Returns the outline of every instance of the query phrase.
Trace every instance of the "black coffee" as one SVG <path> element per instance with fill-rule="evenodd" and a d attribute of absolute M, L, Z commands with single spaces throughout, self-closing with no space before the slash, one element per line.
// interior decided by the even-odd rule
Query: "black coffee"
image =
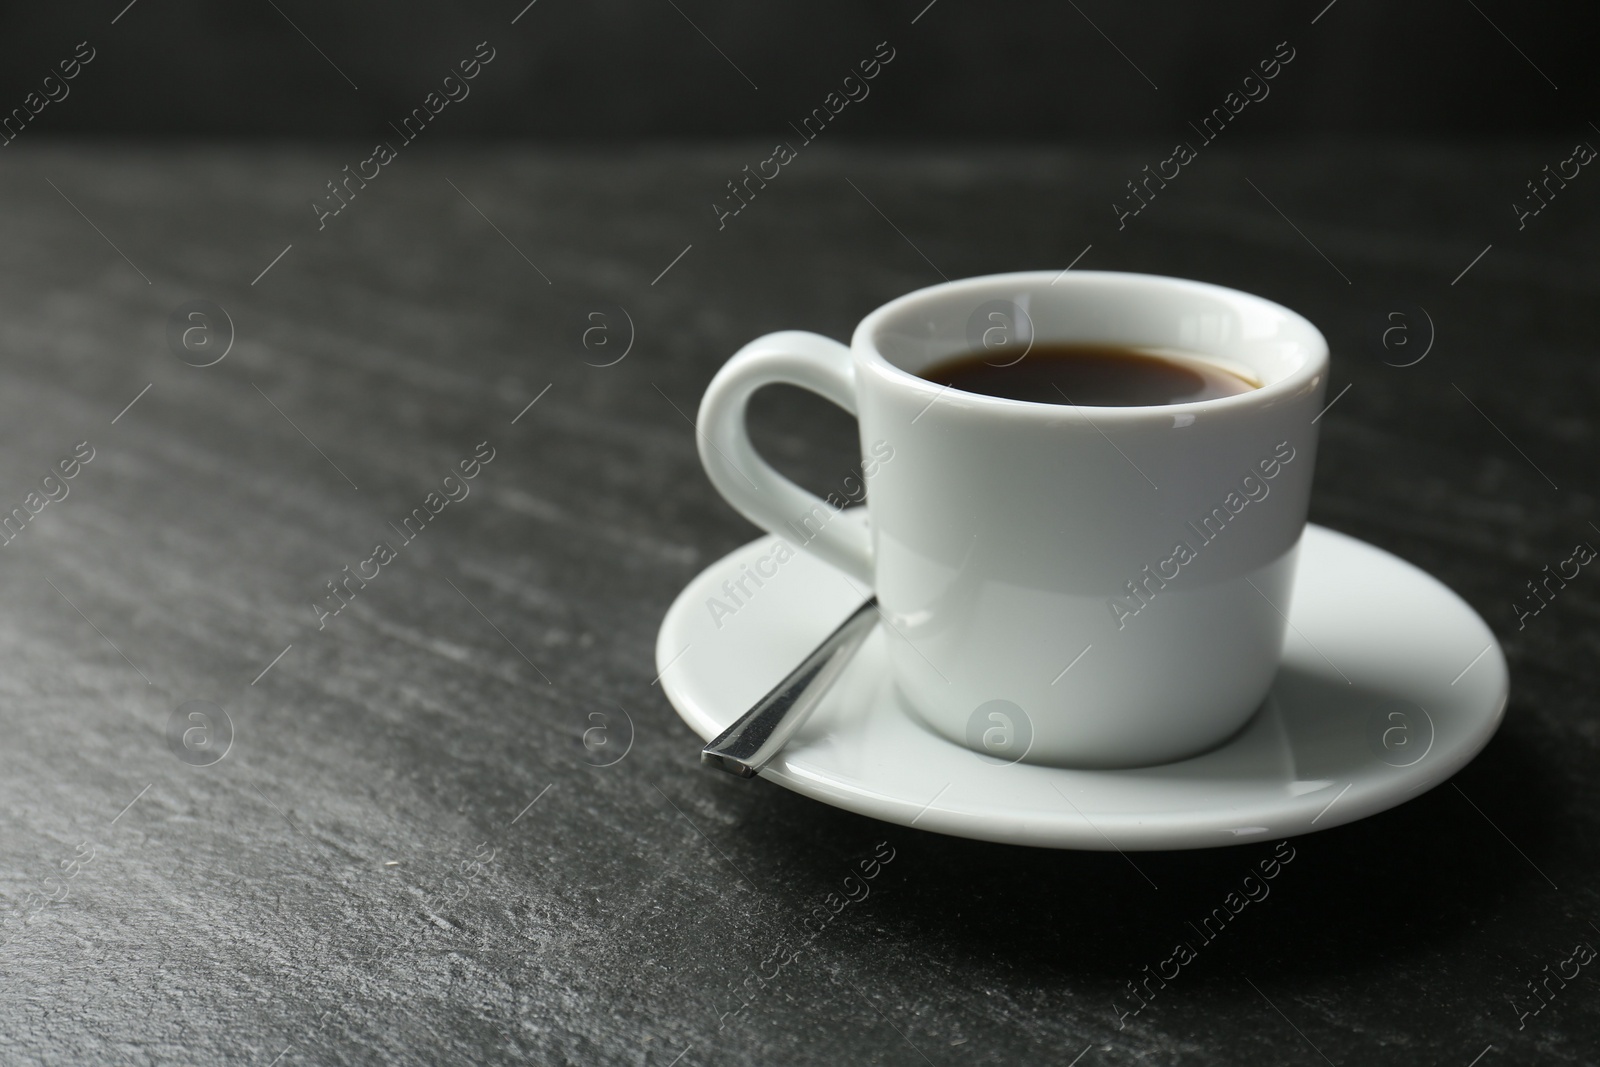
<path fill-rule="evenodd" d="M 1102 343 L 1036 343 L 1020 360 L 1003 352 L 970 353 L 939 361 L 918 373 L 926 380 L 970 392 L 1023 401 L 1090 406 L 1152 406 L 1194 402 L 1240 394 L 1260 387 L 1258 383 L 1197 356 L 1172 357 L 1133 347 Z"/>

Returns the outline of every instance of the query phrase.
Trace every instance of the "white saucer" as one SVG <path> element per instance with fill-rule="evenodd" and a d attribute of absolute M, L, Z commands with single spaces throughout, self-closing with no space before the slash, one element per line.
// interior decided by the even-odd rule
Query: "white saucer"
<path fill-rule="evenodd" d="M 995 762 L 930 732 L 907 710 L 888 676 L 885 640 L 902 640 L 879 625 L 813 716 L 761 776 L 815 799 L 878 819 L 964 837 L 1043 847 L 1134 850 L 1210 847 L 1293 836 L 1350 822 L 1399 804 L 1450 778 L 1487 743 L 1502 719 L 1509 689 L 1505 658 L 1487 625 L 1465 602 L 1427 573 L 1371 545 L 1321 527 L 1306 527 L 1282 668 L 1264 707 L 1237 736 L 1208 753 L 1177 763 L 1127 770 L 1074 770 Z M 768 536 L 736 550 L 698 575 L 669 608 L 658 637 L 656 659 L 665 693 L 688 725 L 704 739 L 713 738 L 782 678 L 860 602 L 863 594 L 839 573 L 802 551 L 786 561 L 731 614 L 710 610 L 710 597 L 734 608 L 722 585 L 777 544 Z"/>

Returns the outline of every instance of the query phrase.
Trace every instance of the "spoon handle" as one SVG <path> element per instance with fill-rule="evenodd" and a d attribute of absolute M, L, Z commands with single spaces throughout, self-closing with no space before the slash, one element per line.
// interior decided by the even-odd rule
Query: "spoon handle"
<path fill-rule="evenodd" d="M 865 601 L 792 671 L 748 711 L 701 750 L 702 761 L 744 778 L 753 778 L 780 751 L 795 731 L 805 722 L 873 628 L 878 599 L 874 596 Z"/>

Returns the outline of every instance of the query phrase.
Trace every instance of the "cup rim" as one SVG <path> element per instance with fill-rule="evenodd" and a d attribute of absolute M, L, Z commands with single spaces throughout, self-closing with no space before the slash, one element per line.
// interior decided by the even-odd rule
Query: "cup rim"
<path fill-rule="evenodd" d="M 1317 385 L 1329 365 L 1329 345 L 1320 330 L 1300 313 L 1260 296 L 1213 283 L 1156 274 L 1115 271 L 1070 271 L 1043 271 L 1006 272 L 945 281 L 901 295 L 870 312 L 853 331 L 850 348 L 857 358 L 886 379 L 927 397 L 930 405 L 935 397 L 955 394 L 963 404 L 1016 417 L 1041 417 L 1059 420 L 1065 415 L 1087 418 L 1083 411 L 1092 411 L 1096 420 L 1111 418 L 1142 419 L 1156 414 L 1163 417 L 1265 405 L 1299 394 Z M 901 368 L 884 356 L 877 343 L 877 334 L 887 320 L 919 304 L 945 300 L 959 291 L 1001 282 L 1023 287 L 1083 284 L 1087 281 L 1147 284 L 1206 293 L 1236 304 L 1250 304 L 1277 312 L 1305 331 L 1308 353 L 1301 365 L 1282 377 L 1247 392 L 1203 400 L 1157 405 L 1079 405 L 1011 399 L 940 385 Z"/>

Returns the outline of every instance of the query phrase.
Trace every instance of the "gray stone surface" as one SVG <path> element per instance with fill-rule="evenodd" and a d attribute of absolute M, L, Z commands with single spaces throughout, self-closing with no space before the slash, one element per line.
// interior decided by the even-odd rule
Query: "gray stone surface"
<path fill-rule="evenodd" d="M 1597 199 L 1580 178 L 1521 232 L 1507 204 L 1559 151 L 1551 145 L 1327 145 L 1204 155 L 1120 232 L 1109 206 L 1149 155 L 1038 150 L 836 150 L 819 142 L 720 232 L 708 205 L 763 146 L 593 150 L 408 148 L 320 232 L 309 204 L 358 149 L 33 144 L 0 160 L 0 511 L 21 505 L 50 467 L 88 440 L 95 456 L 0 554 L 0 1060 L 9 1063 L 1074 1064 L 1399 1064 L 1596 1063 L 1600 1021 L 1590 967 L 1522 1026 L 1510 1002 L 1585 939 L 1596 945 L 1596 576 L 1586 571 L 1520 631 L 1510 602 L 1595 529 Z M 1065 265 L 1091 244 L 1080 266 L 1187 275 L 1257 291 L 1302 310 L 1333 340 L 1335 405 L 1326 415 L 1312 517 L 1429 568 L 1484 613 L 1508 647 L 1514 686 L 1505 728 L 1458 780 L 1379 817 L 1303 838 L 1274 887 L 1121 1029 L 1112 1007 L 1272 846 L 1134 856 L 1028 851 L 892 827 L 698 767 L 695 741 L 654 686 L 653 641 L 664 607 L 699 567 L 753 535 L 701 476 L 687 416 L 722 358 L 762 331 L 797 326 L 840 336 L 877 303 L 940 277 Z M 813 397 L 759 397 L 758 443 L 812 487 L 832 486 L 852 463 L 851 422 Z M 485 440 L 494 460 L 323 629 L 311 604 Z M 737 984 L 798 944 L 798 923 L 886 840 L 894 861 L 735 1016 Z M 237 336 L 222 362 L 195 368 L 168 349 L 168 315 L 192 298 L 222 305 Z M 235 736 L 220 762 L 179 744 L 190 700 L 219 705 Z M 632 349 L 582 347 L 588 312 L 616 305 L 632 317 Z M 628 752 L 615 766 L 594 767 L 581 739 L 598 714 Z M 1375 347 L 1398 320 L 1419 347 Z"/>

